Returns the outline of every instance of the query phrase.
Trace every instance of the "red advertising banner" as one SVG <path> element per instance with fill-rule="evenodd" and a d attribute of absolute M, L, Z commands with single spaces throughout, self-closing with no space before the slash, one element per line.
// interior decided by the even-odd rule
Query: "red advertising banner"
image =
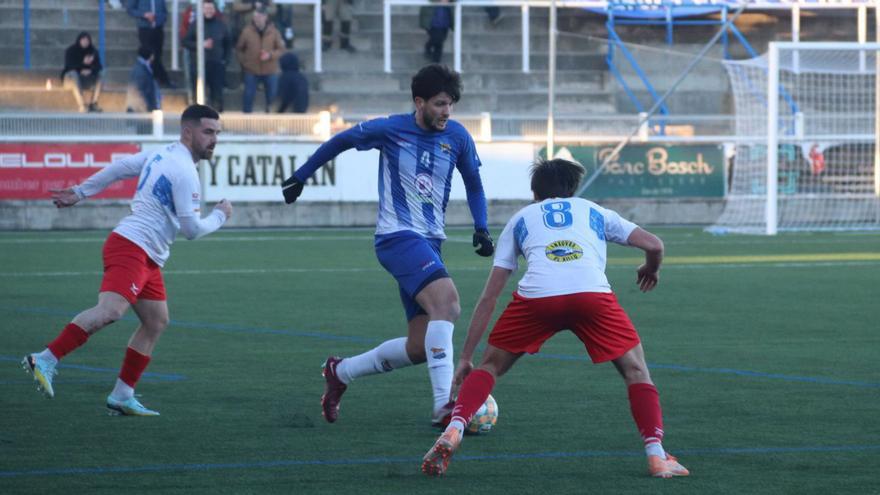
<path fill-rule="evenodd" d="M 9 199 L 50 199 L 50 189 L 62 189 L 79 183 L 114 161 L 140 151 L 140 145 L 129 143 L 101 143 L 79 144 L 53 143 L 0 143 L 0 200 Z M 129 199 L 133 196 L 138 180 L 134 178 L 112 184 L 95 198 Z"/>

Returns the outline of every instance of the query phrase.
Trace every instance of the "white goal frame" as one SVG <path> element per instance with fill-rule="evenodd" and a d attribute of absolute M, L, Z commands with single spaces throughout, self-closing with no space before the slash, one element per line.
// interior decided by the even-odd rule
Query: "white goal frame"
<path fill-rule="evenodd" d="M 780 141 L 785 142 L 787 136 L 779 136 L 779 109 L 780 87 L 779 75 L 780 65 L 780 50 L 795 50 L 801 47 L 811 50 L 847 50 L 862 51 L 860 62 L 865 63 L 864 51 L 875 51 L 874 83 L 874 136 L 864 136 L 864 141 L 874 141 L 874 194 L 880 198 L 880 43 L 846 42 L 771 42 L 769 46 L 767 84 L 767 171 L 765 214 L 765 235 L 775 235 L 778 231 L 778 183 L 779 149 Z M 795 123 L 795 135 L 792 139 L 800 139 L 798 127 Z M 797 64 L 798 57 L 796 50 L 794 54 L 794 63 Z M 839 136 L 831 135 L 823 138 L 832 139 Z M 846 139 L 852 139 L 852 135 L 841 136 Z"/>

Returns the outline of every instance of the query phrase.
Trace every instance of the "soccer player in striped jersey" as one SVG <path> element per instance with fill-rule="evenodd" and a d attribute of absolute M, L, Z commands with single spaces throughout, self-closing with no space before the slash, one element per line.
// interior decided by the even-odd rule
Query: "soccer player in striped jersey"
<path fill-rule="evenodd" d="M 307 179 L 322 165 L 351 147 L 358 150 L 377 149 L 381 152 L 379 163 L 379 201 L 375 245 L 376 254 L 381 264 L 397 281 L 408 324 L 407 336 L 390 340 L 362 354 L 347 358 L 329 357 L 324 365 L 325 391 L 321 401 L 323 417 L 330 423 L 337 421 L 340 400 L 348 385 L 357 378 L 427 362 L 433 393 L 432 424 L 443 426 L 448 422 L 452 407 L 450 398 L 453 363 L 452 337 L 454 324 L 460 314 L 459 295 L 441 260 L 441 245 L 444 239 L 445 212 L 449 197 L 453 172 L 456 168 L 462 176 L 474 225 L 473 245 L 480 256 L 489 257 L 495 251 L 487 229 L 486 201 L 479 172 L 480 162 L 472 138 L 461 124 L 450 119 L 453 106 L 461 96 L 460 75 L 437 64 L 424 67 L 413 77 L 411 89 L 416 111 L 367 121 L 336 135 L 317 149 L 307 162 L 282 184 L 286 203 L 293 203 L 302 192 Z"/>
<path fill-rule="evenodd" d="M 53 201 L 58 208 L 69 207 L 100 192 L 114 182 L 139 176 L 137 188 L 131 206 L 131 214 L 122 219 L 106 240 L 103 249 L 104 273 L 96 306 L 79 313 L 43 351 L 26 355 L 21 363 L 24 369 L 32 373 L 39 388 L 49 397 L 54 397 L 53 379 L 59 361 L 86 342 L 96 332 L 118 320 L 132 307 L 141 322 L 129 342 L 115 387 L 105 402 L 112 413 L 139 416 L 155 416 L 160 414 L 143 406 L 134 396 L 134 388 L 149 362 L 155 346 L 169 320 L 165 288 L 161 270 L 170 255 L 170 248 L 179 230 L 188 239 L 193 240 L 219 229 L 232 214 L 232 206 L 224 198 L 204 220 L 200 213 L 200 185 L 196 163 L 212 156 L 220 130 L 219 113 L 205 105 L 191 105 L 182 114 L 180 140 L 156 152 L 141 152 L 113 163 L 72 188 L 52 191 Z"/>
<path fill-rule="evenodd" d="M 690 472 L 665 451 L 661 443 L 664 433 L 658 392 L 651 379 L 639 337 L 628 316 L 619 305 L 605 274 L 607 241 L 635 247 L 645 251 L 645 262 L 637 270 L 637 283 L 643 292 L 651 291 L 657 284 L 664 248 L 660 239 L 619 216 L 616 212 L 574 195 L 584 173 L 581 165 L 557 158 L 533 165 L 531 185 L 535 201 L 514 215 L 500 235 L 493 267 L 474 312 L 455 374 L 455 382 L 460 388 L 450 424 L 423 458 L 422 471 L 429 475 L 441 475 L 446 472 L 450 459 L 460 444 L 464 430 L 492 390 L 497 378 L 506 373 L 524 353 L 536 354 L 545 341 L 561 330 L 569 329 L 581 340 L 594 363 L 612 361 L 627 385 L 631 412 L 643 440 L 650 474 L 657 477 L 687 476 Z M 513 297 L 492 330 L 479 368 L 473 371 L 472 356 L 488 325 L 500 294 L 517 265 L 518 255 L 526 260 L 527 268 Z"/>

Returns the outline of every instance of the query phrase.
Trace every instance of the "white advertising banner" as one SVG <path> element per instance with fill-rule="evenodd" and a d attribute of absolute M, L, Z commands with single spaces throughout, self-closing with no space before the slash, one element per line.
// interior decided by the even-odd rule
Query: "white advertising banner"
<path fill-rule="evenodd" d="M 224 198 L 234 201 L 283 201 L 280 184 L 306 161 L 321 143 L 280 143 L 226 142 L 220 141 L 202 176 L 205 181 L 205 201 L 217 201 Z M 299 201 L 378 201 L 378 170 L 379 152 L 375 150 L 363 151 L 350 150 L 341 154 L 334 160 L 320 168 L 308 182 Z M 535 153 L 534 145 L 527 143 L 483 143 L 476 146 L 482 162 L 481 175 L 487 199 L 530 199 L 529 168 Z M 466 199 L 465 189 L 460 176 L 456 171 L 450 199 Z"/>

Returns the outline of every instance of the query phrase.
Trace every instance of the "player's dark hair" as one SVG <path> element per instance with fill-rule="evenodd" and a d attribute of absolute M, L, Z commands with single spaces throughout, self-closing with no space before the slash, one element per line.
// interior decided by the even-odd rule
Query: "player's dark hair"
<path fill-rule="evenodd" d="M 448 68 L 447 66 L 438 64 L 432 64 L 422 68 L 412 79 L 411 86 L 412 98 L 420 97 L 425 100 L 427 100 L 442 92 L 444 92 L 452 98 L 453 103 L 458 102 L 460 98 L 462 89 L 462 83 L 460 74 Z"/>
<path fill-rule="evenodd" d="M 542 200 L 555 197 L 564 198 L 574 196 L 577 189 L 585 173 L 583 166 L 575 162 L 558 158 L 551 160 L 539 159 L 531 166 L 531 188 L 538 200 Z"/>
<path fill-rule="evenodd" d="M 185 109 L 181 116 L 181 124 L 183 125 L 195 123 L 196 124 L 200 123 L 201 119 L 204 118 L 219 120 L 219 113 L 209 106 L 197 104 L 193 104 Z"/>

